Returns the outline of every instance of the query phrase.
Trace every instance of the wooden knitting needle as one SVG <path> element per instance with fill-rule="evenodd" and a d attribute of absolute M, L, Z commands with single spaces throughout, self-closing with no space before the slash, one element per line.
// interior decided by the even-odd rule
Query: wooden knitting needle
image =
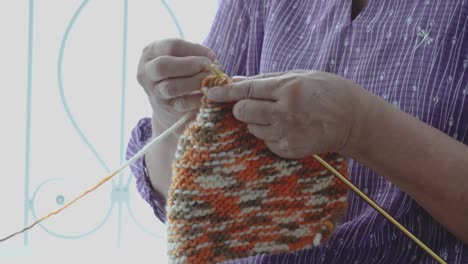
<path fill-rule="evenodd" d="M 447 264 L 445 261 L 420 240 L 388 213 L 374 201 L 357 187 L 350 181 L 319 156 L 317 155 L 313 155 L 314 158 L 332 173 L 348 186 L 352 190 L 359 196 L 363 199 L 372 207 L 389 221 L 400 230 L 437 261 L 442 264 Z M 206 67 L 209 71 L 220 78 L 226 78 L 226 76 L 216 65 L 212 64 Z"/>
<path fill-rule="evenodd" d="M 437 261 L 442 264 L 447 264 L 445 260 L 444 260 L 434 252 L 407 229 L 389 214 L 374 201 L 357 187 L 350 181 L 319 156 L 317 155 L 313 155 L 314 158 L 332 173 L 348 186 L 352 190 L 363 199 L 372 207 L 389 221 L 411 239 L 419 246 L 430 255 Z"/>

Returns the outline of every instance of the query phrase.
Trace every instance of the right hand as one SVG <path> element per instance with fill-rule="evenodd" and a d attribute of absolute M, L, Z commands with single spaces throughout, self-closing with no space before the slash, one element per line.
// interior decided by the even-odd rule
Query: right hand
<path fill-rule="evenodd" d="M 142 54 L 139 62 L 137 78 L 140 85 L 142 85 L 148 97 L 153 110 L 153 116 L 152 120 L 153 128 L 153 135 L 159 134 L 170 127 L 187 113 L 197 111 L 201 103 L 201 94 L 199 90 L 202 80 L 211 73 L 205 70 L 207 65 L 213 63 L 217 63 L 215 53 L 210 49 L 200 44 L 192 43 L 179 39 L 167 39 L 154 42 L 145 47 Z"/>

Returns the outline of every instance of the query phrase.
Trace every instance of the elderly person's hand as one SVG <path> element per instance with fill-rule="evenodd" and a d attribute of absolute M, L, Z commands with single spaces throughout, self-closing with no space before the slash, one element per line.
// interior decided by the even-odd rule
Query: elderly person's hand
<path fill-rule="evenodd" d="M 211 73 L 206 70 L 206 66 L 216 61 L 214 52 L 200 44 L 192 43 L 178 39 L 168 39 L 154 42 L 145 47 L 139 63 L 137 79 L 143 87 L 148 97 L 153 110 L 152 121 L 152 136 L 156 137 L 175 123 L 187 113 L 197 111 L 201 103 L 201 94 L 199 90 L 201 81 Z M 155 190 L 166 197 L 171 182 L 172 172 L 171 166 L 179 137 L 183 129 L 182 126 L 179 130 L 165 138 L 156 145 L 152 146 L 145 156 L 145 160 L 151 182 Z"/>
<path fill-rule="evenodd" d="M 269 149 L 278 155 L 287 158 L 302 158 L 314 154 L 329 152 L 337 152 L 346 153 L 356 141 L 370 105 L 372 95 L 353 82 L 330 73 L 314 71 L 294 71 L 283 73 L 274 73 L 242 79 L 232 84 L 211 89 L 208 95 L 209 99 L 216 102 L 225 102 L 238 101 L 233 108 L 234 117 L 248 124 L 248 130 L 257 137 L 264 140 Z"/>
<path fill-rule="evenodd" d="M 353 82 L 329 73 L 313 71 L 295 71 L 286 73 L 276 73 L 242 79 L 225 87 L 212 88 L 208 94 L 208 98 L 216 102 L 225 102 L 238 101 L 232 110 L 236 118 L 247 123 L 250 132 L 264 141 L 273 152 L 282 157 L 289 158 L 298 158 L 326 152 L 338 152 L 354 159 L 375 171 L 409 194 L 435 218 L 454 234 L 468 243 L 468 208 L 458 206 L 468 201 L 467 189 L 468 149 L 466 145 L 457 141 L 431 126 L 401 111 Z"/>
<path fill-rule="evenodd" d="M 137 79 L 144 89 L 149 98 L 153 111 L 153 134 L 158 134 L 170 127 L 188 112 L 199 110 L 201 94 L 199 93 L 200 83 L 210 73 L 205 70 L 206 66 L 216 61 L 216 56 L 212 50 L 199 44 L 193 43 L 178 39 L 167 39 L 160 41 L 154 42 L 145 47 L 139 63 Z"/>

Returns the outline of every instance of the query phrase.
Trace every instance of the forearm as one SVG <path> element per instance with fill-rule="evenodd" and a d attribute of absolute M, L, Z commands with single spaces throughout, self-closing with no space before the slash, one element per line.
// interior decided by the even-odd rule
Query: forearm
<path fill-rule="evenodd" d="M 360 139 L 350 143 L 349 155 L 372 169 L 405 191 L 410 195 L 436 219 L 455 235 L 468 243 L 468 180 L 468 147 L 462 143 L 455 140 L 438 130 L 397 109 L 379 98 L 373 97 L 370 110 L 364 126 L 359 129 L 359 136 L 354 138 Z"/>
<path fill-rule="evenodd" d="M 148 172 L 153 188 L 167 199 L 168 193 L 172 179 L 172 164 L 177 145 L 178 138 L 173 133 L 156 144 L 146 153 L 145 157 L 145 161 Z M 163 132 L 162 128 L 153 122 L 153 137 L 159 136 Z"/>

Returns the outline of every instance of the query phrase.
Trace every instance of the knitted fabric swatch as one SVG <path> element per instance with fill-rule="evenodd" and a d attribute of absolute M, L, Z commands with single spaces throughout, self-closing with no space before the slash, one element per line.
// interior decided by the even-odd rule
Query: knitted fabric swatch
<path fill-rule="evenodd" d="M 179 141 L 173 166 L 173 179 L 167 204 L 168 244 L 170 263 L 215 263 L 267 253 L 291 252 L 306 249 L 323 244 L 331 235 L 341 220 L 347 206 L 347 187 L 312 157 L 299 160 L 283 159 L 269 151 L 263 141 L 256 138 L 248 132 L 245 124 L 235 119 L 232 113 L 232 104 L 219 104 L 210 102 L 204 95 L 201 107 L 196 118 L 185 130 Z M 336 154 L 320 155 L 341 173 L 347 175 L 346 161 Z M 210 87 L 231 82 L 227 77 L 209 76 L 202 83 L 202 91 L 205 95 Z"/>

